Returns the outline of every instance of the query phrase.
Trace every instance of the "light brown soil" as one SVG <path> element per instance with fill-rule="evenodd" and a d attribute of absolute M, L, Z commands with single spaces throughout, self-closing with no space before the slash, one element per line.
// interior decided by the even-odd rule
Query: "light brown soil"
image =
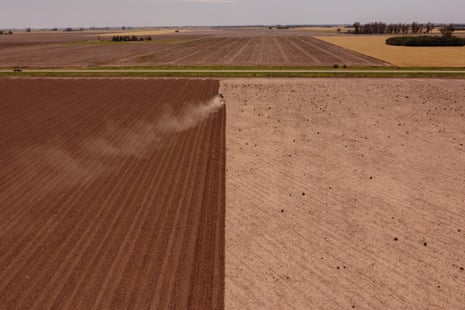
<path fill-rule="evenodd" d="M 295 31 L 237 30 L 226 31 L 218 30 L 216 31 L 201 31 L 157 36 L 150 42 L 104 43 L 90 42 L 84 43 L 85 41 L 96 40 L 96 36 L 83 33 L 60 34 L 29 34 L 6 36 L 0 39 L 0 43 L 3 47 L 0 51 L 0 68 L 21 67 L 77 67 L 100 66 L 200 66 L 204 65 L 213 66 L 224 66 L 228 65 L 241 66 L 331 66 L 335 64 L 353 66 L 384 66 L 384 62 L 375 59 L 337 46 Z"/>
<path fill-rule="evenodd" d="M 225 305 L 230 309 L 461 309 L 465 303 L 465 120 L 465 80 L 361 79 L 308 79 L 266 80 L 239 79 L 225 81 L 221 87 L 226 96 L 227 111 L 226 278 Z"/>
<path fill-rule="evenodd" d="M 219 83 L 211 80 L 37 79 L 0 79 L 0 289 L 0 309 L 128 309 L 161 309 L 170 308 L 214 309 L 223 307 L 224 284 L 224 210 L 225 108 L 214 102 L 206 103 L 217 94 Z"/>

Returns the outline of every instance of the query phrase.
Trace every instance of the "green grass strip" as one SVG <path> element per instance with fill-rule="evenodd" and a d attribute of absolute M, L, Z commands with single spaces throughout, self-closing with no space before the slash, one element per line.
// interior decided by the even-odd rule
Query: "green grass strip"
<path fill-rule="evenodd" d="M 213 72 L 209 71 L 203 72 L 120 72 L 117 71 L 113 72 L 25 72 L 20 73 L 6 72 L 0 72 L 0 76 L 5 77 L 212 77 L 216 78 L 249 77 L 330 77 L 334 78 L 339 77 L 347 77 L 394 78 L 465 78 L 465 71 L 453 73 L 445 72 L 371 72 L 352 72 L 348 71 L 338 72 L 252 72 Z"/>

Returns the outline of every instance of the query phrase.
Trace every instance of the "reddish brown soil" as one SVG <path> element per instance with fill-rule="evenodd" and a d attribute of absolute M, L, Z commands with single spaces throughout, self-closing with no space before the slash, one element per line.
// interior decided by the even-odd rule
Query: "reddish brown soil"
<path fill-rule="evenodd" d="M 4 36 L 0 42 L 4 48 L 0 49 L 0 67 L 76 67 L 99 66 L 153 66 L 168 65 L 199 66 L 203 65 L 214 66 L 222 65 L 249 66 L 331 66 L 335 64 L 354 66 L 384 66 L 383 62 L 294 31 L 278 32 L 259 30 L 250 31 L 246 30 L 219 31 L 204 31 L 155 36 L 152 42 L 136 42 L 115 44 L 81 43 L 74 43 L 79 41 L 96 40 L 95 36 L 80 34 L 67 35 L 60 33 L 53 37 L 52 33 L 35 39 L 34 34 L 22 35 Z"/>
<path fill-rule="evenodd" d="M 465 298 L 465 80 L 445 79 L 235 79 L 222 82 L 221 92 L 225 94 L 228 110 L 227 134 L 226 219 L 226 308 L 241 309 L 464 309 Z"/>
<path fill-rule="evenodd" d="M 13 309 L 74 308 L 78 309 L 103 308 L 163 309 L 168 308 L 216 309 L 223 307 L 224 271 L 224 215 L 225 107 L 206 110 L 203 105 L 218 93 L 219 82 L 210 80 L 118 80 L 0 79 L 0 308 Z"/>

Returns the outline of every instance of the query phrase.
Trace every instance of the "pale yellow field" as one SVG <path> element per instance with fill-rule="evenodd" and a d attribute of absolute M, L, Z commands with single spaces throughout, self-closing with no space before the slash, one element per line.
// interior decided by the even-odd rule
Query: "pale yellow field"
<path fill-rule="evenodd" d="M 465 30 L 456 30 L 454 33 L 454 35 L 456 35 L 465 34 Z M 439 34 L 441 33 L 439 29 L 440 28 L 436 28 L 433 30 L 433 34 Z"/>
<path fill-rule="evenodd" d="M 115 32 L 107 33 L 103 33 L 99 35 L 103 37 L 108 37 L 117 35 L 122 36 L 133 36 L 131 35 L 138 36 L 151 36 L 168 34 L 175 33 L 175 29 L 164 29 L 160 30 L 150 30 L 130 31 Z M 189 30 L 179 30 L 179 32 L 186 32 Z"/>
<path fill-rule="evenodd" d="M 385 39 L 391 36 L 361 36 L 322 36 L 318 38 L 324 41 L 379 59 L 397 66 L 401 66 L 418 67 L 422 66 L 433 67 L 465 67 L 465 47 L 406 47 L 385 45 Z"/>

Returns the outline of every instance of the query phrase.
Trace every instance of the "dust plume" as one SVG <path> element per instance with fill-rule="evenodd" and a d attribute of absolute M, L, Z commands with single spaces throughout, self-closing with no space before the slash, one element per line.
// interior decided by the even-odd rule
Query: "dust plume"
<path fill-rule="evenodd" d="M 108 163 L 117 157 L 123 159 L 128 157 L 143 158 L 149 157 L 156 150 L 163 148 L 163 142 L 167 140 L 170 133 L 176 133 L 193 129 L 223 107 L 224 103 L 218 96 L 205 103 L 196 105 L 188 105 L 178 113 L 167 109 L 159 117 L 154 123 L 140 122 L 129 128 L 121 128 L 111 123 L 107 123 L 106 128 L 96 137 L 87 139 L 81 143 L 75 153 L 59 147 L 42 145 L 33 148 L 30 152 L 30 158 L 23 163 L 26 171 L 39 160 L 41 164 L 42 175 L 47 181 L 60 180 L 59 183 L 55 182 L 55 186 L 73 186 L 92 181 L 103 174 L 108 173 L 113 169 Z"/>
<path fill-rule="evenodd" d="M 153 149 L 155 143 L 158 143 L 162 138 L 158 135 L 157 135 L 154 129 L 154 125 L 144 123 L 136 125 L 131 129 L 121 129 L 107 124 L 108 131 L 100 136 L 84 143 L 84 148 L 98 156 L 111 156 L 126 157 L 128 156 L 143 157 L 150 155 L 150 149 Z"/>
<path fill-rule="evenodd" d="M 33 148 L 23 156 L 18 156 L 23 164 L 22 165 L 24 175 L 24 179 L 34 177 L 38 170 L 42 182 L 37 183 L 38 186 L 53 185 L 57 187 L 78 185 L 83 183 L 84 179 L 90 181 L 96 178 L 99 174 L 105 170 L 103 162 L 96 160 L 92 157 L 85 159 L 76 157 L 73 153 L 58 147 L 41 145 Z M 37 166 L 37 170 L 30 170 L 32 166 Z"/>
<path fill-rule="evenodd" d="M 130 129 L 126 129 L 118 128 L 111 124 L 107 124 L 107 130 L 98 137 L 84 143 L 85 148 L 89 151 L 102 156 L 118 156 L 122 157 L 129 156 L 144 157 L 154 150 L 162 147 L 162 140 L 169 133 L 186 131 L 194 128 L 207 119 L 208 117 L 222 108 L 224 104 L 217 96 L 206 103 L 197 105 L 187 105 L 180 113 L 176 113 L 168 108 L 161 114 L 159 119 L 153 123 L 142 123 L 135 125 Z"/>
<path fill-rule="evenodd" d="M 189 105 L 181 112 L 179 116 L 175 115 L 172 111 L 167 111 L 161 121 L 157 124 L 156 128 L 163 132 L 180 132 L 188 130 L 193 128 L 205 120 L 211 115 L 217 112 L 224 106 L 224 102 L 221 101 L 219 97 L 215 97 L 206 104 L 194 105 Z"/>

